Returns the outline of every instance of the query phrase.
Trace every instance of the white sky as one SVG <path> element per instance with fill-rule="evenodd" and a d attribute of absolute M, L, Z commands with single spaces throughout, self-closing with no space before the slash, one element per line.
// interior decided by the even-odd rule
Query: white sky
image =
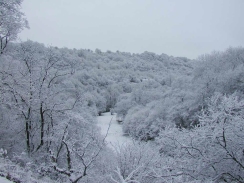
<path fill-rule="evenodd" d="M 26 15 L 30 25 L 30 30 L 25 30 L 19 35 L 23 42 L 28 39 L 49 45 L 61 47 L 89 49 L 95 50 L 97 47 L 103 51 L 111 50 L 112 51 L 123 51 L 135 53 L 140 53 L 146 51 L 150 51 L 159 54 L 163 53 L 175 56 L 184 56 L 190 58 L 195 58 L 201 54 L 208 53 L 214 50 L 222 51 L 229 47 L 244 46 L 244 0 L 24 0 L 22 10 Z"/>

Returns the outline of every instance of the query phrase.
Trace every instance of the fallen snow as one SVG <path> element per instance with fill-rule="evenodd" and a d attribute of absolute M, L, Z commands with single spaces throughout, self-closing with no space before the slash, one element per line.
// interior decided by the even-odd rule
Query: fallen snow
<path fill-rule="evenodd" d="M 124 144 L 132 143 L 132 141 L 127 135 L 126 137 L 122 130 L 122 125 L 117 122 L 116 119 L 116 115 L 117 114 L 111 115 L 109 111 L 108 113 L 102 113 L 102 116 L 98 116 L 97 119 L 98 123 L 97 124 L 101 129 L 101 133 L 104 137 L 107 133 L 106 141 L 107 142 L 109 147 L 113 149 L 121 145 L 126 145 Z M 109 132 L 108 129 L 108 127 L 109 128 Z M 107 130 L 108 131 L 108 135 L 107 132 Z"/>
<path fill-rule="evenodd" d="M 10 181 L 3 177 L 0 177 L 0 183 L 14 183 Z"/>

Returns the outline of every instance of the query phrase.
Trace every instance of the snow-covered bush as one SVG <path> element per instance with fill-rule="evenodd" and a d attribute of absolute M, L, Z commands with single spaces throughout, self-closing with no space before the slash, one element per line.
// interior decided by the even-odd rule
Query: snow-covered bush
<path fill-rule="evenodd" d="M 14 182 L 22 182 L 31 183 L 35 182 L 48 183 L 53 182 L 51 183 L 56 183 L 56 181 L 55 180 L 51 180 L 48 176 L 39 174 L 36 170 L 37 169 L 32 169 L 32 163 L 30 162 L 24 167 L 17 163 L 10 160 L 6 155 L 7 155 L 7 151 L 1 148 L 0 151 L 1 151 L 0 156 L 0 176 L 5 177 L 9 180 L 13 181 Z"/>
<path fill-rule="evenodd" d="M 127 114 L 129 110 L 130 109 L 137 104 L 131 100 L 131 94 L 129 93 L 125 93 L 127 94 L 123 94 L 119 96 L 118 101 L 113 109 L 113 112 L 116 112 L 118 117 L 122 119 L 120 120 L 123 121 L 123 120 Z"/>
<path fill-rule="evenodd" d="M 128 114 L 124 120 L 123 125 L 123 131 L 131 136 L 136 139 L 147 141 L 147 140 L 151 140 L 158 136 L 159 131 L 166 125 L 163 120 L 161 114 L 160 110 L 156 109 L 153 109 L 153 107 L 147 106 L 138 106 L 129 110 Z"/>
<path fill-rule="evenodd" d="M 156 147 L 152 146 L 149 144 L 141 144 L 133 143 L 135 144 L 130 144 L 119 146 L 116 150 L 116 158 L 117 166 L 116 168 L 111 175 L 111 180 L 112 178 L 113 182 L 120 183 L 149 183 L 147 182 L 154 183 L 159 183 L 161 179 L 162 178 L 156 176 L 156 172 L 160 167 L 162 163 L 161 158 L 158 152 Z"/>

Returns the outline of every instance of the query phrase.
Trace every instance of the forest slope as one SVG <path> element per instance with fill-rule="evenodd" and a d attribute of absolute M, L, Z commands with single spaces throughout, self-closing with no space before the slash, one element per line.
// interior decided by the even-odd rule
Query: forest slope
<path fill-rule="evenodd" d="M 175 182 L 222 180 L 229 181 L 243 181 L 243 160 L 241 156 L 243 136 L 240 130 L 243 129 L 244 53 L 244 48 L 230 48 L 224 52 L 215 52 L 211 54 L 201 56 L 196 60 L 191 60 L 146 52 L 141 54 L 134 54 L 118 52 L 107 52 L 50 47 L 31 41 L 20 43 L 10 44 L 0 57 L 1 71 L 1 114 L 0 147 L 7 149 L 9 157 L 13 161 L 20 163 L 25 167 L 30 165 L 36 173 L 54 180 L 76 182 L 80 181 L 97 182 L 102 179 L 106 182 L 137 180 L 141 182 L 151 182 L 170 181 L 176 175 Z M 155 141 L 154 145 L 142 144 L 127 145 L 114 152 L 106 148 L 105 141 L 96 125 L 96 117 L 107 111 L 117 112 L 118 116 L 122 121 L 123 132 L 140 141 Z M 230 164 L 235 170 L 228 169 Z M 163 169 L 172 170 L 164 173 Z M 213 152 L 219 152 L 218 156 Z M 139 162 L 133 161 L 139 159 Z"/>

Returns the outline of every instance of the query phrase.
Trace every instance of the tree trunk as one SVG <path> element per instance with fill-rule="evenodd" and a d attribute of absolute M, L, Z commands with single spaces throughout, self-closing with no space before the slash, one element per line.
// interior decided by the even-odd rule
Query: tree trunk
<path fill-rule="evenodd" d="M 43 106 L 41 102 L 40 111 L 39 109 L 40 115 L 41 120 L 40 118 L 41 125 L 40 138 L 40 143 L 36 150 L 36 151 L 40 149 L 44 144 L 44 127 L 45 123 L 44 116 Z"/>
<path fill-rule="evenodd" d="M 44 135 L 44 113 L 42 103 L 41 104 L 40 110 L 41 120 L 41 140 L 40 145 L 41 147 L 44 143 L 44 139 L 43 141 Z"/>
<path fill-rule="evenodd" d="M 30 153 L 30 137 L 29 126 L 29 122 L 27 118 L 26 121 L 26 139 L 27 151 L 29 155 Z"/>

